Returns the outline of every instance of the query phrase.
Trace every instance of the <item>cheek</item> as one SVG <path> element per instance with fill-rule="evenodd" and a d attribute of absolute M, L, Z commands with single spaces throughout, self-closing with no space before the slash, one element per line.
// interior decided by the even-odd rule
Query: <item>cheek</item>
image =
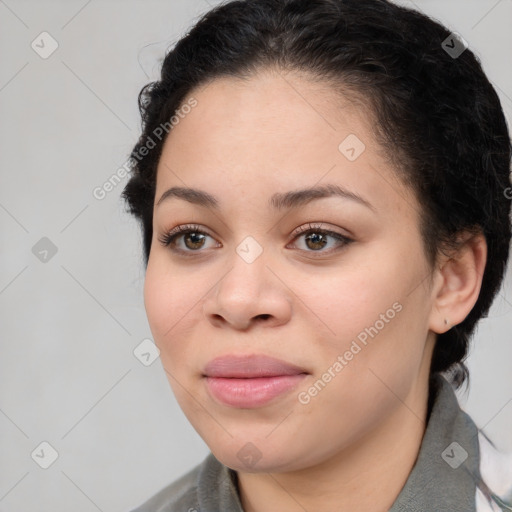
<path fill-rule="evenodd" d="M 425 298 L 421 288 L 409 296 L 410 286 L 406 281 L 415 281 L 414 271 L 407 272 L 399 265 L 388 264 L 384 268 L 377 266 L 344 274 L 339 277 L 317 281 L 317 287 L 308 286 L 306 282 L 301 288 L 305 302 L 318 317 L 311 315 L 311 322 L 329 325 L 329 335 L 314 340 L 315 346 L 308 350 L 310 358 L 314 363 L 315 374 L 303 388 L 301 398 L 311 402 L 298 410 L 311 420 L 311 436 L 315 437 L 315 429 L 321 428 L 326 436 L 356 437 L 376 423 L 406 397 L 422 363 L 425 331 L 424 310 Z M 350 411 L 348 415 L 340 414 L 340 411 Z"/>
<path fill-rule="evenodd" d="M 421 265 L 421 252 L 413 265 L 398 254 L 390 254 L 385 258 L 363 261 L 327 276 L 310 277 L 301 281 L 295 279 L 297 294 L 308 307 L 306 311 L 310 323 L 314 322 L 325 335 L 318 339 L 316 349 L 321 353 L 324 364 L 335 361 L 337 356 L 352 351 L 346 355 L 352 370 L 343 373 L 361 372 L 368 373 L 368 368 L 379 368 L 391 373 L 409 364 L 414 369 L 422 357 L 422 348 L 427 332 L 428 307 L 429 301 L 428 292 L 424 286 L 418 286 L 427 271 Z"/>
<path fill-rule="evenodd" d="M 204 320 L 201 299 L 211 286 L 204 275 L 198 272 L 194 273 L 172 267 L 164 255 L 154 254 L 149 260 L 146 272 L 144 287 L 144 300 L 147 317 L 155 343 L 159 349 L 162 362 L 166 371 L 182 380 L 184 375 L 191 371 L 196 371 L 194 364 L 201 358 L 198 352 L 202 346 L 189 342 L 194 338 L 194 331 Z M 173 381 L 170 385 L 174 388 Z"/>
<path fill-rule="evenodd" d="M 310 277 L 300 280 L 295 280 L 294 290 L 303 303 L 308 307 L 310 320 L 319 323 L 319 327 L 325 327 L 327 336 L 332 339 L 335 344 L 353 337 L 380 319 L 380 315 L 391 309 L 389 316 L 394 316 L 393 304 L 401 299 L 399 287 L 388 272 L 374 266 L 374 268 L 345 269 L 322 276 Z"/>
<path fill-rule="evenodd" d="M 194 300 L 194 287 L 188 286 L 186 280 L 179 279 L 179 273 L 173 272 L 157 258 L 150 259 L 146 272 L 144 287 L 144 303 L 150 327 L 156 342 L 160 349 L 165 345 L 180 328 L 181 319 L 185 318 L 192 309 L 197 299 Z"/>
<path fill-rule="evenodd" d="M 161 342 L 160 338 L 163 332 L 170 327 L 172 319 L 168 313 L 173 311 L 172 306 L 173 299 L 170 295 L 167 281 L 160 271 L 154 259 L 150 257 L 147 268 L 144 285 L 144 301 L 146 312 L 151 329 L 157 343 Z"/>

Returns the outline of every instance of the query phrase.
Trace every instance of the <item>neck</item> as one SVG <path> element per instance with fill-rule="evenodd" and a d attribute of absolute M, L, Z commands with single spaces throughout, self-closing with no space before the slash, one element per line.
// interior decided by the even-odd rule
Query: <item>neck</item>
<path fill-rule="evenodd" d="M 237 473 L 239 493 L 244 512 L 266 512 L 270 509 L 282 512 L 303 512 L 307 510 L 327 510 L 346 511 L 359 510 L 388 511 L 400 493 L 416 461 L 424 434 L 428 416 L 429 386 L 424 380 L 412 388 L 404 403 L 398 402 L 396 408 L 378 425 L 356 444 L 315 466 L 288 473 Z"/>

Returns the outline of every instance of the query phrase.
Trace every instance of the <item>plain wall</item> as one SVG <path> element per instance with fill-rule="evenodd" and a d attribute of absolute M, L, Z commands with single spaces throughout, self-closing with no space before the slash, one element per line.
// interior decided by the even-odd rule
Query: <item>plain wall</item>
<path fill-rule="evenodd" d="M 136 98 L 142 85 L 158 77 L 159 62 L 168 46 L 176 41 L 201 13 L 217 2 L 201 0 L 137 1 L 39 1 L 7 0 L 0 2 L 0 175 L 0 312 L 1 346 L 0 369 L 0 512 L 40 511 L 115 512 L 127 511 L 200 462 L 209 450 L 183 415 L 172 394 L 159 359 L 146 368 L 132 352 L 151 333 L 145 314 L 142 292 L 144 274 L 139 226 L 127 215 L 119 197 L 126 179 L 100 201 L 92 193 L 122 167 L 141 130 Z M 458 395 L 465 409 L 502 450 L 512 450 L 512 342 L 512 276 L 510 271 L 488 319 L 481 321 L 468 362 L 471 373 L 470 393 Z M 512 2 L 505 0 L 415 0 L 415 5 L 461 34 L 483 62 L 484 69 L 496 87 L 510 123 L 512 108 Z M 35 40 L 39 52 L 50 51 L 52 42 L 42 31 L 47 31 L 59 45 L 49 58 L 42 58 L 30 45 Z M 40 442 L 50 443 L 59 456 L 47 470 L 35 463 L 51 459 L 51 450 Z"/>

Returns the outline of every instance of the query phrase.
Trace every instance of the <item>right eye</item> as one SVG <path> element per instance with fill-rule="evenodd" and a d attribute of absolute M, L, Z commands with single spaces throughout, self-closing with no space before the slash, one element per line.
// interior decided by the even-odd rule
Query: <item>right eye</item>
<path fill-rule="evenodd" d="M 207 237 L 211 238 L 211 236 L 196 225 L 181 225 L 165 233 L 159 237 L 159 241 L 163 246 L 168 247 L 173 251 L 189 256 L 193 254 L 185 254 L 187 253 L 191 253 L 204 252 L 199 250 L 205 246 L 205 244 Z"/>

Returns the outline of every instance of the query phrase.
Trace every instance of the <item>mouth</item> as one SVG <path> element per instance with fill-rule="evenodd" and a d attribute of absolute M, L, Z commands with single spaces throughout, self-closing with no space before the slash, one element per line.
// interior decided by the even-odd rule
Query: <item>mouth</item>
<path fill-rule="evenodd" d="M 289 392 L 299 384 L 308 374 L 306 370 L 290 363 L 274 358 L 262 355 L 239 356 L 229 355 L 216 358 L 208 363 L 203 372 L 207 388 L 211 396 L 217 401 L 225 405 L 237 408 L 253 408 L 260 407 Z"/>

